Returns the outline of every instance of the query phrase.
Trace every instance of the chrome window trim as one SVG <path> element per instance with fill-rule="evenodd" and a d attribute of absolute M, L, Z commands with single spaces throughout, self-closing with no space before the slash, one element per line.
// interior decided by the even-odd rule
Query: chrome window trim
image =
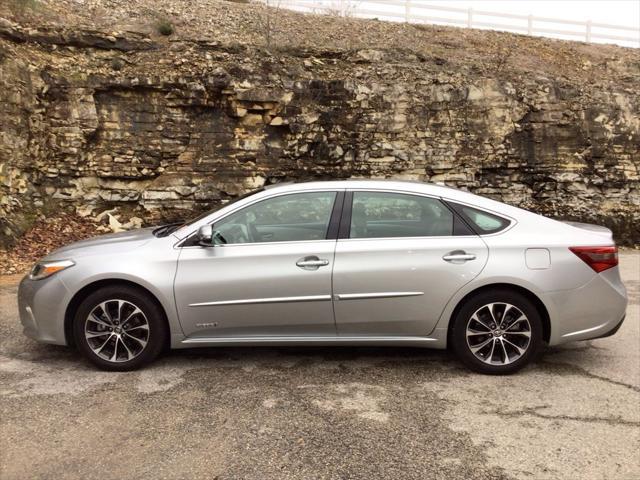
<path fill-rule="evenodd" d="M 198 245 L 184 246 L 175 245 L 174 248 L 181 249 L 204 248 L 219 248 L 260 246 L 271 245 L 295 245 L 307 243 L 311 243 L 316 244 L 320 242 L 331 242 L 335 243 L 338 239 L 320 239 L 316 240 L 306 240 L 290 241 L 268 242 L 239 243 L 229 244 L 221 244 L 209 247 L 203 247 Z M 186 238 L 180 242 L 181 243 L 187 240 Z"/>
<path fill-rule="evenodd" d="M 349 238 L 337 239 L 341 242 L 370 241 L 378 241 L 382 240 L 386 241 L 419 240 L 449 239 L 472 238 L 478 238 L 478 235 L 449 235 L 447 236 L 414 236 L 392 237 L 382 237 L 360 238 Z"/>

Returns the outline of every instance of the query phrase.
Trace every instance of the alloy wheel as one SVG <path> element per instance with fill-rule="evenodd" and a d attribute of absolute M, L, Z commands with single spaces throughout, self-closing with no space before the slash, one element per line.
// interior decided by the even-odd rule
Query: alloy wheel
<path fill-rule="evenodd" d="M 531 343 L 531 325 L 526 315 L 518 308 L 510 304 L 497 302 L 484 305 L 475 311 L 468 321 L 466 327 L 466 338 L 468 347 L 475 357 L 488 365 L 507 365 L 516 361 L 526 353 Z"/>
<path fill-rule="evenodd" d="M 87 343 L 95 355 L 110 362 L 120 363 L 129 361 L 141 354 L 148 344 L 150 330 L 147 318 L 141 309 L 130 301 L 119 299 L 109 299 L 98 304 L 91 311 L 85 321 L 84 332 Z"/>

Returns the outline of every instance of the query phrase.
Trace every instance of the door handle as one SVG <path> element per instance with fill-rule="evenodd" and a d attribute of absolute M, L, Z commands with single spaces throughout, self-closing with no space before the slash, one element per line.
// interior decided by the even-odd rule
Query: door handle
<path fill-rule="evenodd" d="M 442 257 L 444 261 L 451 262 L 464 262 L 474 260 L 476 259 L 476 255 L 467 253 L 463 251 L 454 251 L 447 254 Z"/>
<path fill-rule="evenodd" d="M 325 259 L 321 259 L 315 256 L 311 256 L 309 257 L 305 257 L 297 261 L 296 265 L 301 268 L 311 270 L 315 270 L 322 266 L 325 266 L 329 264 L 329 261 Z"/>

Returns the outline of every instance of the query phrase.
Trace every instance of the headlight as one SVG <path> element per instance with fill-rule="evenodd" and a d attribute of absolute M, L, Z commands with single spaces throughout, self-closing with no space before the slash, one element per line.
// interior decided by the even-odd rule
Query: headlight
<path fill-rule="evenodd" d="M 32 280 L 40 280 L 48 277 L 60 271 L 75 265 L 74 261 L 68 260 L 61 260 L 57 261 L 40 261 L 35 264 L 30 272 L 29 277 Z"/>

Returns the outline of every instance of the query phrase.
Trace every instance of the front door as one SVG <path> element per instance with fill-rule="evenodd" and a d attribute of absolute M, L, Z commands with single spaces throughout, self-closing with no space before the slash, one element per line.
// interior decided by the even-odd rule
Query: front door
<path fill-rule="evenodd" d="M 187 336 L 207 338 L 219 337 L 332 336 L 336 334 L 331 295 L 331 278 L 336 240 L 327 238 L 334 204 L 338 195 L 336 191 L 314 191 L 279 195 L 256 202 L 214 223 L 214 231 L 227 243 L 208 247 L 194 246 L 181 248 L 175 284 L 175 295 L 182 327 Z"/>
<path fill-rule="evenodd" d="M 345 224 L 349 238 L 339 239 L 336 249 L 333 284 L 335 317 L 339 336 L 427 336 L 432 331 L 447 303 L 454 293 L 479 274 L 487 261 L 488 249 L 482 240 L 470 231 L 454 236 L 454 226 L 457 221 L 453 214 L 439 199 L 425 196 L 386 192 L 354 191 L 351 209 L 351 220 Z"/>

